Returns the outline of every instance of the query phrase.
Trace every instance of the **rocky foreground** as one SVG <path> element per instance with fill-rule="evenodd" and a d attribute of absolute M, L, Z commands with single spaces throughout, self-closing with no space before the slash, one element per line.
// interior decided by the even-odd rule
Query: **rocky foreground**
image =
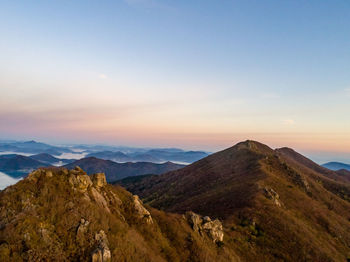
<path fill-rule="evenodd" d="M 240 261 L 233 251 L 225 248 L 223 227 L 220 221 L 201 216 L 191 212 L 181 215 L 169 214 L 144 206 L 139 197 L 128 192 L 120 187 L 115 187 L 106 183 L 105 174 L 99 173 L 89 176 L 80 167 L 70 170 L 62 168 L 50 169 L 40 169 L 33 172 L 26 178 L 15 185 L 7 188 L 0 193 L 0 261 L 132 261 Z"/>

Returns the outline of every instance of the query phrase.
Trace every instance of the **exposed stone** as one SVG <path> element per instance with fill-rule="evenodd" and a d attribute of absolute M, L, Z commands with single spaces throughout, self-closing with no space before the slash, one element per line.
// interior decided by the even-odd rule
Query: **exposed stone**
<path fill-rule="evenodd" d="M 217 219 L 213 221 L 204 222 L 202 225 L 202 228 L 214 242 L 222 242 L 224 236 L 222 223 L 218 220 Z"/>
<path fill-rule="evenodd" d="M 73 187 L 81 192 L 86 192 L 89 186 L 90 187 L 92 184 L 92 182 L 90 178 L 80 167 L 76 167 L 75 169 L 69 171 L 70 176 L 69 177 L 69 182 Z"/>
<path fill-rule="evenodd" d="M 223 241 L 224 234 L 223 232 L 223 228 L 222 224 L 218 219 L 212 220 L 207 216 L 203 217 L 190 211 L 185 214 L 185 217 L 187 221 L 195 232 L 197 232 L 201 235 L 203 236 L 203 232 L 204 233 L 216 243 L 224 242 Z"/>
<path fill-rule="evenodd" d="M 50 170 L 46 170 L 45 173 L 46 177 L 52 177 L 53 175 L 52 171 Z"/>
<path fill-rule="evenodd" d="M 113 196 L 112 201 L 112 203 L 118 206 L 121 206 L 122 204 L 122 202 L 118 196 L 112 191 L 110 191 L 111 195 Z"/>
<path fill-rule="evenodd" d="M 91 179 L 93 183 L 93 184 L 96 188 L 100 188 L 105 186 L 107 183 L 106 178 L 104 173 L 97 173 L 92 175 L 91 174 Z"/>
<path fill-rule="evenodd" d="M 93 186 L 91 189 L 91 193 L 94 199 L 99 206 L 105 209 L 109 212 L 110 212 L 110 208 L 109 210 L 108 204 L 106 200 L 102 194 L 101 196 L 101 193 L 97 191 Z"/>
<path fill-rule="evenodd" d="M 277 192 L 271 188 L 265 187 L 264 189 L 264 193 L 267 198 L 271 200 L 273 200 L 274 204 L 279 207 L 283 206 L 282 205 L 282 201 L 281 203 L 280 198 Z"/>
<path fill-rule="evenodd" d="M 92 262 L 110 262 L 111 260 L 111 254 L 110 250 L 108 246 L 109 245 L 107 237 L 104 231 L 103 230 L 99 230 L 101 231 L 95 234 L 95 239 L 97 243 L 97 248 L 93 251 L 92 256 Z"/>
<path fill-rule="evenodd" d="M 188 222 L 191 226 L 193 230 L 200 233 L 200 228 L 202 223 L 202 219 L 200 215 L 198 215 L 193 212 L 187 212 L 185 216 Z"/>
<path fill-rule="evenodd" d="M 38 169 L 30 173 L 27 177 L 27 179 L 34 182 L 35 183 L 37 182 L 39 178 L 42 174 L 42 169 Z"/>
<path fill-rule="evenodd" d="M 152 224 L 153 222 L 150 212 L 143 206 L 142 202 L 137 195 L 134 195 L 133 198 L 134 207 L 136 212 L 136 216 L 137 216 L 148 224 Z"/>
<path fill-rule="evenodd" d="M 82 242 L 84 238 L 84 236 L 88 229 L 88 227 L 90 223 L 90 222 L 86 220 L 83 217 L 80 221 L 79 225 L 78 226 L 76 236 L 76 241 L 77 239 L 78 243 L 82 243 Z"/>

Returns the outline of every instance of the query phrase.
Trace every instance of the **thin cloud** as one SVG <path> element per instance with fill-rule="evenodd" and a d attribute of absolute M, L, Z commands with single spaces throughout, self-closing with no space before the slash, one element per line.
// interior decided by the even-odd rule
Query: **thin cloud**
<path fill-rule="evenodd" d="M 284 119 L 282 122 L 284 125 L 291 126 L 295 125 L 295 121 L 292 119 Z"/>

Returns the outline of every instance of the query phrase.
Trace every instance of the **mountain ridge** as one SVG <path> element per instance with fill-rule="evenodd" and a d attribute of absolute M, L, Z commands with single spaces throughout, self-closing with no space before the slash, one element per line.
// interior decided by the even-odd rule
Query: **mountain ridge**
<path fill-rule="evenodd" d="M 319 166 L 315 163 L 291 149 L 284 148 L 274 150 L 258 142 L 248 140 L 196 162 L 184 168 L 158 176 L 145 177 L 131 186 L 127 184 L 123 185 L 132 192 L 141 196 L 146 203 L 156 208 L 170 212 L 181 213 L 191 210 L 200 214 L 206 214 L 223 220 L 226 228 L 234 228 L 227 234 L 234 238 L 249 238 L 251 242 L 247 245 L 240 246 L 233 241 L 230 246 L 236 250 L 241 250 L 240 254 L 247 261 L 283 260 L 288 261 L 345 261 L 350 251 L 350 183 L 337 173 Z M 288 241 L 293 238 L 293 242 Z"/>
<path fill-rule="evenodd" d="M 119 163 L 108 160 L 99 159 L 94 157 L 87 157 L 89 158 L 84 158 L 63 166 L 69 169 L 79 166 L 85 170 L 89 174 L 101 172 L 106 174 L 107 181 L 112 182 L 129 176 L 133 176 L 151 174 L 159 174 L 174 170 L 180 168 L 184 167 L 184 165 L 175 164 L 170 162 L 160 164 L 148 162 L 134 162 Z"/>

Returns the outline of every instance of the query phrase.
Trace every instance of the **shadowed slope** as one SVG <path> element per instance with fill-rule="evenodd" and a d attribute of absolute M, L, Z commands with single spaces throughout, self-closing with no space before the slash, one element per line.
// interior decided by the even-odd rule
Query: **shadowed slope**
<path fill-rule="evenodd" d="M 259 159 L 265 157 L 265 153 L 270 154 L 274 154 L 271 149 L 261 144 L 249 142 L 246 142 L 212 155 L 184 168 L 164 175 L 151 177 L 142 185 L 145 187 L 134 191 L 145 197 L 147 202 L 158 208 L 163 208 L 170 211 L 183 212 L 189 210 L 201 213 L 209 212 L 208 215 L 213 215 L 217 217 L 224 217 L 228 214 L 230 214 L 237 208 L 249 206 L 254 196 L 258 190 L 257 181 L 264 178 L 265 174 L 260 169 Z"/>

